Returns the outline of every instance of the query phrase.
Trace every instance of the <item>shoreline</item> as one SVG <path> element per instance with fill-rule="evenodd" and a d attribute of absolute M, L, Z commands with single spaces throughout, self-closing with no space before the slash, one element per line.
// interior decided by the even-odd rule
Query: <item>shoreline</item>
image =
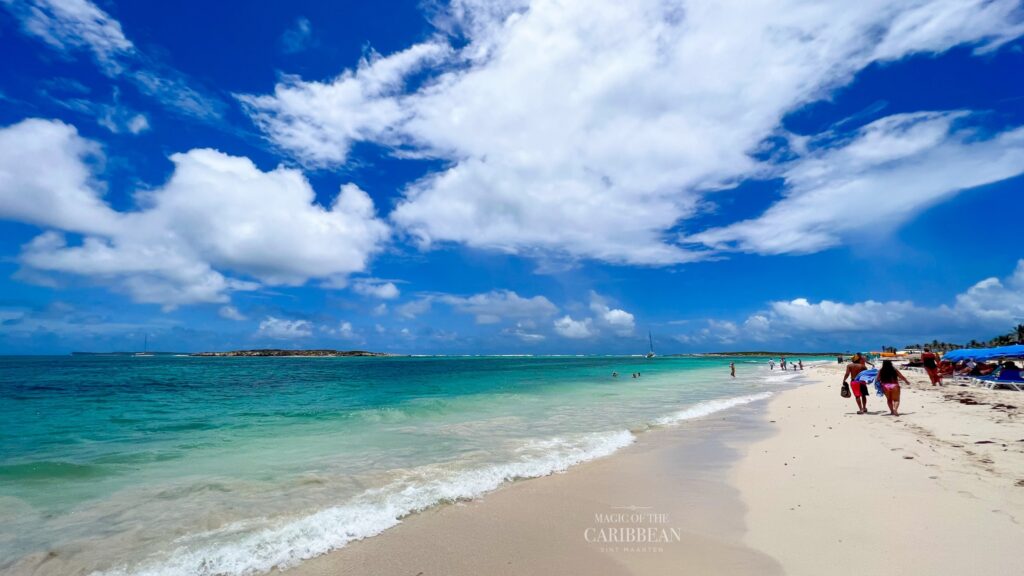
<path fill-rule="evenodd" d="M 730 574 L 782 575 L 775 561 L 743 544 L 743 504 L 736 490 L 725 481 L 744 444 L 771 433 L 759 417 L 765 398 L 750 401 L 745 400 L 707 414 L 663 424 L 634 434 L 636 441 L 609 455 L 577 464 L 563 472 L 509 482 L 475 500 L 437 505 L 403 518 L 399 524 L 373 537 L 348 543 L 344 547 L 300 563 L 285 573 L 295 576 L 442 574 L 491 575 L 578 573 L 592 575 L 610 575 L 672 573 L 674 568 L 685 563 L 696 574 L 708 574 L 725 562 L 739 571 Z M 670 535 L 667 542 L 626 542 L 631 531 Z"/>
<path fill-rule="evenodd" d="M 901 419 L 880 415 L 885 399 L 871 397 L 871 415 L 855 415 L 853 401 L 838 396 L 839 366 L 817 365 L 804 370 L 800 385 L 775 392 L 771 397 L 640 434 L 634 443 L 610 455 L 580 464 L 562 473 L 511 482 L 473 501 L 440 505 L 406 517 L 396 527 L 301 563 L 286 572 L 296 576 L 419 574 L 678 574 L 680 565 L 692 574 L 962 574 L 970 570 L 1008 574 L 1017 568 L 1024 516 L 1024 430 L 1012 395 L 995 391 L 921 385 L 922 376 L 907 374 L 915 384 L 904 389 Z M 646 545 L 620 541 L 644 531 L 669 540 Z M 621 510 L 653 515 L 635 523 L 636 516 L 608 516 Z"/>

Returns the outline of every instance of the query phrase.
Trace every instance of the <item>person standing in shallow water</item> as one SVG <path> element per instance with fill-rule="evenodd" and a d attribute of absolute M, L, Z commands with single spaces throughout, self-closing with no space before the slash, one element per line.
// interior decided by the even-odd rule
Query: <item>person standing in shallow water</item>
<path fill-rule="evenodd" d="M 877 376 L 878 381 L 882 386 L 891 415 L 899 417 L 900 392 L 901 388 L 899 382 L 901 380 L 909 385 L 909 381 L 895 368 L 890 360 L 884 360 Z"/>
<path fill-rule="evenodd" d="M 731 377 L 735 378 L 735 366 L 734 362 L 730 362 L 730 373 Z"/>
<path fill-rule="evenodd" d="M 868 394 L 868 388 L 866 383 L 857 381 L 856 377 L 867 368 L 865 362 L 864 358 L 861 354 L 856 354 L 848 365 L 843 380 L 843 384 L 846 384 L 848 378 L 850 381 L 850 385 L 853 395 L 858 407 L 858 414 L 863 414 L 867 413 L 866 401 Z"/>

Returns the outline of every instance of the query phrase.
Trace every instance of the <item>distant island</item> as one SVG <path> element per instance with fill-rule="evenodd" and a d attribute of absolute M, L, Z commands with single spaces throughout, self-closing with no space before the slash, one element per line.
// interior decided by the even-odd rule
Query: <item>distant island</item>
<path fill-rule="evenodd" d="M 736 352 L 718 352 L 700 353 L 676 354 L 666 355 L 669 357 L 777 357 L 800 356 L 831 356 L 850 355 L 852 352 L 782 352 L 760 351 L 738 351 Z"/>
<path fill-rule="evenodd" d="M 392 354 L 357 350 L 350 350 L 346 351 L 329 349 L 301 350 L 286 349 L 255 349 L 251 350 L 240 350 L 221 352 L 203 352 L 190 354 L 190 356 L 211 357 L 380 357 L 393 356 Z"/>

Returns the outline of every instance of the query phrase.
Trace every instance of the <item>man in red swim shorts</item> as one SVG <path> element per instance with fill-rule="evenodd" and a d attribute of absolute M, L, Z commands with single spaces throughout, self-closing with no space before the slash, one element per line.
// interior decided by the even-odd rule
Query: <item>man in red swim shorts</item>
<path fill-rule="evenodd" d="M 868 388 L 867 383 L 857 381 L 856 377 L 867 368 L 865 357 L 859 353 L 854 355 L 847 367 L 843 380 L 844 385 L 849 378 L 853 395 L 858 407 L 858 414 L 863 414 L 867 413 L 866 401 L 868 396 Z"/>

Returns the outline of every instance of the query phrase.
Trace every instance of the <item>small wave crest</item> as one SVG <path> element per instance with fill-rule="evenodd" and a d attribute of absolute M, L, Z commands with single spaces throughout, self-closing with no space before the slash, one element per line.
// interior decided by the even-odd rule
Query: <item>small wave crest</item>
<path fill-rule="evenodd" d="M 663 426 L 672 425 L 687 420 L 699 418 L 740 405 L 746 404 L 771 397 L 772 392 L 763 392 L 757 394 L 712 400 L 701 402 L 673 414 L 657 419 L 654 424 Z"/>
<path fill-rule="evenodd" d="M 609 455 L 633 442 L 635 438 L 630 432 L 624 430 L 528 442 L 518 450 L 518 459 L 510 462 L 457 471 L 442 467 L 425 467 L 412 472 L 407 477 L 381 488 L 369 490 L 344 504 L 327 508 L 306 516 L 240 535 L 228 541 L 219 540 L 175 549 L 162 559 L 132 568 L 125 567 L 103 572 L 94 572 L 91 576 L 167 576 L 189 574 L 200 576 L 257 574 L 286 568 L 341 547 L 350 542 L 374 536 L 399 523 L 403 517 L 438 504 L 476 498 L 511 480 L 540 477 L 564 471 L 574 465 Z"/>

